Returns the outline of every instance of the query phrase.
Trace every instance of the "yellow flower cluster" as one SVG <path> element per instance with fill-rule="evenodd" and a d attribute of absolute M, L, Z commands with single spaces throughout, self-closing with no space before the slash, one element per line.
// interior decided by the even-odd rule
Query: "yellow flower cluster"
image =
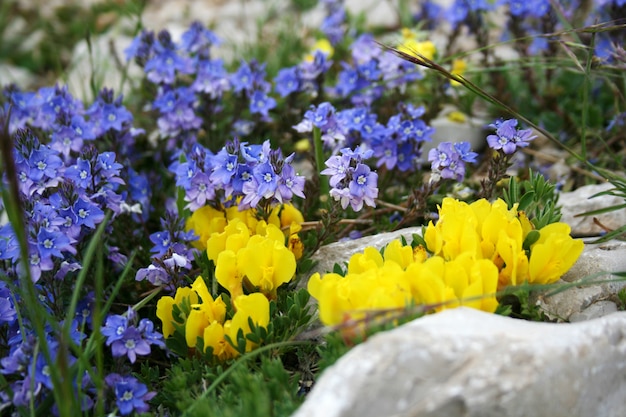
<path fill-rule="evenodd" d="M 161 297 L 157 304 L 157 317 L 163 322 L 163 334 L 166 339 L 175 332 L 173 310 L 174 305 L 182 305 L 183 301 L 187 300 L 192 308 L 184 323 L 185 337 L 188 348 L 195 348 L 198 336 L 203 339 L 205 351 L 210 346 L 213 350 L 213 355 L 222 361 L 236 357 L 239 353 L 224 339 L 227 334 L 231 340 L 236 343 L 238 331 L 242 331 L 244 335 L 250 333 L 249 318 L 259 327 L 267 327 L 269 320 L 269 301 L 263 294 L 255 293 L 248 295 L 240 295 L 232 300 L 236 311 L 231 320 L 225 320 L 226 312 L 226 306 L 221 296 L 213 299 L 202 277 L 197 277 L 191 287 L 178 288 L 174 297 L 168 296 Z M 256 346 L 247 339 L 246 344 L 246 352 L 250 351 Z"/>
<path fill-rule="evenodd" d="M 267 327 L 269 320 L 269 300 L 276 298 L 277 288 L 294 277 L 296 269 L 296 259 L 302 256 L 303 246 L 297 234 L 304 219 L 301 213 L 292 204 L 274 208 L 267 221 L 257 219 L 255 210 L 240 211 L 236 206 L 222 211 L 206 206 L 194 212 L 186 224 L 187 230 L 194 230 L 200 239 L 194 243 L 196 248 L 206 251 L 207 257 L 215 263 L 215 278 L 230 294 L 235 313 L 231 320 L 226 320 L 226 306 L 220 295 L 214 300 L 202 277 L 198 277 L 191 287 L 178 288 L 174 297 L 164 296 L 157 302 L 157 317 L 163 322 L 163 334 L 166 339 L 175 332 L 173 311 L 175 304 L 182 312 L 182 306 L 186 299 L 192 308 L 188 316 L 184 318 L 184 330 L 187 347 L 195 348 L 198 336 L 203 338 L 205 349 L 212 346 L 214 355 L 221 361 L 235 357 L 239 353 L 225 340 L 225 334 L 235 343 L 240 330 L 245 335 L 250 333 L 249 318 L 259 327 Z M 256 347 L 251 342 L 247 341 L 246 352 Z M 244 286 L 252 294 L 244 295 Z M 287 229 L 287 236 L 282 230 Z"/>
<path fill-rule="evenodd" d="M 228 224 L 233 223 L 237 220 L 239 224 L 238 228 L 246 227 L 250 235 L 259 234 L 265 234 L 268 224 L 273 225 L 282 230 L 287 229 L 288 233 L 287 246 L 299 260 L 303 252 L 303 245 L 299 238 L 298 233 L 304 220 L 302 213 L 291 204 L 285 204 L 281 206 L 276 206 L 271 212 L 267 222 L 263 220 L 259 220 L 254 209 L 240 211 L 238 207 L 234 206 L 221 210 L 216 209 L 208 205 L 196 210 L 187 221 L 186 230 L 194 230 L 199 239 L 193 242 L 194 247 L 200 250 L 208 250 L 207 241 L 215 234 L 223 234 Z M 215 251 L 208 254 L 209 258 L 215 262 Z"/>
<path fill-rule="evenodd" d="M 491 203 L 484 199 L 469 204 L 447 197 L 442 203 L 437 224 L 430 223 L 423 234 L 427 248 L 419 246 L 414 250 L 409 246 L 404 246 L 397 240 L 389 244 L 382 255 L 374 248 L 370 247 L 350 259 L 346 276 L 335 274 L 315 274 L 309 279 L 308 290 L 318 301 L 320 318 L 325 325 L 334 325 L 353 319 L 363 319 L 368 311 L 401 308 L 411 304 L 433 306 L 436 311 L 463 305 L 491 312 L 497 308 L 496 290 L 525 282 L 542 284 L 555 282 L 575 263 L 583 248 L 582 241 L 571 239 L 569 226 L 563 223 L 554 223 L 536 231 L 523 212 L 508 208 L 502 199 Z M 536 240 L 531 245 L 526 240 L 531 232 Z M 529 248 L 524 247 L 525 240 Z"/>

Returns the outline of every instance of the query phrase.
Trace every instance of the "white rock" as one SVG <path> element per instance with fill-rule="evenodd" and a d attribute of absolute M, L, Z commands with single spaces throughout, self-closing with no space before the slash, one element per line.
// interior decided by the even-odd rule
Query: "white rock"
<path fill-rule="evenodd" d="M 603 214 L 592 216 L 585 216 L 575 217 L 576 215 L 590 211 L 604 208 L 625 203 L 623 198 L 606 195 L 591 198 L 598 193 L 614 188 L 609 182 L 604 184 L 583 186 L 572 192 L 562 193 L 559 199 L 559 203 L 562 207 L 562 217 L 561 221 L 568 223 L 572 228 L 572 234 L 575 236 L 599 236 L 604 230 L 593 221 L 594 217 L 603 225 L 612 230 L 616 229 L 626 224 L 626 209 L 623 209 Z"/>
<path fill-rule="evenodd" d="M 529 416 L 606 417 L 623 415 L 626 390 L 626 313 L 617 313 L 602 318 L 575 324 L 559 324 L 522 321 L 465 308 L 459 308 L 421 318 L 391 331 L 376 335 L 353 349 L 323 373 L 306 400 L 292 417 L 367 417 L 371 416 L 522 417 Z"/>

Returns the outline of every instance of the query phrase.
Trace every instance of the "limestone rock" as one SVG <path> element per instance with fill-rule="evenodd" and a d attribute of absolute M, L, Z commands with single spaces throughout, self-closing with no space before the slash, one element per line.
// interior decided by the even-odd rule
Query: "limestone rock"
<path fill-rule="evenodd" d="M 549 318 L 562 321 L 578 321 L 608 314 L 616 310 L 617 293 L 626 286 L 626 281 L 616 281 L 619 277 L 610 273 L 626 271 L 626 242 L 613 240 L 602 244 L 586 244 L 585 249 L 576 263 L 562 278 L 562 284 L 579 283 L 579 285 L 551 295 L 550 291 L 540 297 L 537 301 L 537 305 L 544 310 Z M 595 280 L 596 284 L 590 285 Z"/>
<path fill-rule="evenodd" d="M 391 331 L 376 335 L 350 351 L 324 372 L 303 404 L 293 417 L 375 417 L 384 416 L 421 417 L 425 416 L 502 417 L 543 416 L 558 417 L 606 417 L 623 415 L 626 386 L 626 313 L 616 313 L 599 319 L 573 324 L 538 323 L 518 320 L 465 308 L 457 308 L 421 318 Z"/>
<path fill-rule="evenodd" d="M 619 210 L 594 216 L 587 216 L 575 217 L 577 214 L 625 203 L 623 198 L 607 195 L 591 197 L 598 193 L 613 188 L 612 184 L 608 183 L 605 184 L 584 186 L 572 192 L 562 193 L 559 199 L 559 203 L 562 207 L 562 221 L 570 225 L 574 236 L 600 236 L 604 230 L 593 221 L 594 217 L 603 225 L 612 230 L 616 229 L 626 224 L 626 209 Z"/>

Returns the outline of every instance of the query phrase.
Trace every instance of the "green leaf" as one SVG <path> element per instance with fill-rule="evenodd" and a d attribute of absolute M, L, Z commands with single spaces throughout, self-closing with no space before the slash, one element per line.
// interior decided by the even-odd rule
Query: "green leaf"
<path fill-rule="evenodd" d="M 526 192 L 523 197 L 519 200 L 518 210 L 521 211 L 526 211 L 534 201 L 536 195 L 535 192 L 531 190 L 531 191 Z"/>

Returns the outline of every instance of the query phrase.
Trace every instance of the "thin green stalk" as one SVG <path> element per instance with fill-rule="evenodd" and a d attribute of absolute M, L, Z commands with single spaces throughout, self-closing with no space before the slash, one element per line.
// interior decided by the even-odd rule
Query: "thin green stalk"
<path fill-rule="evenodd" d="M 586 162 L 587 158 L 586 133 L 589 115 L 589 93 L 591 81 L 590 80 L 591 68 L 595 39 L 595 32 L 591 37 L 591 41 L 590 48 L 587 52 L 587 58 L 585 67 L 584 78 L 582 89 L 582 98 L 581 121 L 581 130 L 580 134 L 581 142 L 581 156 Z"/>
<path fill-rule="evenodd" d="M 317 171 L 320 187 L 320 196 L 327 196 L 329 192 L 329 188 L 328 179 L 324 176 L 321 175 L 321 173 L 324 168 L 324 162 L 323 143 L 321 139 L 321 130 L 317 127 L 313 127 L 313 137 L 315 156 Z"/>
<path fill-rule="evenodd" d="M 67 317 L 74 317 L 75 315 L 78 302 L 81 295 L 81 290 L 85 282 L 90 269 L 92 260 L 97 250 L 102 248 L 101 247 L 102 236 L 111 216 L 110 210 L 105 216 L 101 224 L 99 225 L 89 243 L 83 261 L 83 266 L 77 277 L 69 306 L 67 312 Z M 72 324 L 70 320 L 66 320 L 64 327 L 64 335 L 69 341 L 69 336 L 71 332 L 71 326 Z"/>
<path fill-rule="evenodd" d="M 10 108 L 7 113 L 1 114 L 0 119 L 0 171 L 5 173 L 9 189 L 1 186 L 2 197 L 5 208 L 19 245 L 21 266 L 22 270 L 18 277 L 19 281 L 19 291 L 28 317 L 38 340 L 45 360 L 50 364 L 54 363 L 47 341 L 45 329 L 45 323 L 55 324 L 55 321 L 39 301 L 30 270 L 28 244 L 26 236 L 26 228 L 16 172 L 15 162 L 13 158 L 13 139 L 9 132 Z M 67 403 L 71 404 L 71 400 L 64 399 L 61 391 L 62 383 L 60 366 L 49 366 L 53 387 L 53 395 L 57 404 Z M 60 408 L 59 413 L 63 416 L 63 412 Z"/>

